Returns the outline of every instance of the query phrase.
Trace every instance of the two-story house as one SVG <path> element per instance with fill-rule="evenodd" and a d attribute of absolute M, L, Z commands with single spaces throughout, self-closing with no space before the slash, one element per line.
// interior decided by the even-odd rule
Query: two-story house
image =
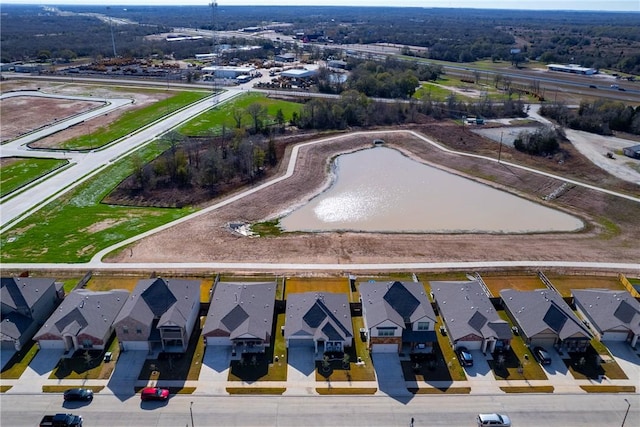
<path fill-rule="evenodd" d="M 423 352 L 428 353 L 433 350 L 433 345 L 436 340 L 435 330 L 436 316 L 426 294 L 424 285 L 419 282 L 364 282 L 359 284 L 359 289 L 365 327 L 370 351 L 375 353 L 380 352 L 412 353 Z"/>

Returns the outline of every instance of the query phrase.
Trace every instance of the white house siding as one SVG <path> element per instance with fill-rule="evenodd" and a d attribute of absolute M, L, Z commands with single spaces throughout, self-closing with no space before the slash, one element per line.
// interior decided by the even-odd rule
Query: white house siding
<path fill-rule="evenodd" d="M 398 344 L 373 344 L 372 347 L 372 352 L 375 353 L 398 353 Z"/>
<path fill-rule="evenodd" d="M 231 347 L 232 343 L 229 337 L 206 337 L 206 345 L 209 346 L 226 346 Z"/>

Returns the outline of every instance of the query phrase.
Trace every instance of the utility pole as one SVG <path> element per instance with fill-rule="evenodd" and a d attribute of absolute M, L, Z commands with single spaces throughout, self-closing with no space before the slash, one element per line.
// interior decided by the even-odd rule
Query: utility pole
<path fill-rule="evenodd" d="M 499 144 L 498 161 L 499 164 L 500 162 L 501 154 L 502 144 L 503 136 L 503 132 L 501 132 L 501 138 Z"/>
<path fill-rule="evenodd" d="M 212 53 L 213 55 L 212 64 L 214 67 L 213 80 L 213 84 L 212 89 L 214 106 L 216 102 L 215 96 L 217 92 L 217 80 L 216 76 L 217 72 L 216 65 L 218 65 L 217 57 L 218 53 L 216 52 L 217 48 L 216 37 L 216 18 L 217 0 L 213 0 L 209 5 L 212 10 Z"/>
<path fill-rule="evenodd" d="M 191 423 L 191 427 L 194 427 L 193 414 L 192 407 L 194 402 L 192 400 L 190 403 L 190 409 Z"/>
<path fill-rule="evenodd" d="M 111 16 L 108 16 L 109 20 L 111 36 L 113 52 L 114 59 L 115 58 L 117 57 L 115 41 L 113 29 L 113 25 Z M 108 12 L 110 9 L 110 8 L 108 5 L 107 8 Z"/>

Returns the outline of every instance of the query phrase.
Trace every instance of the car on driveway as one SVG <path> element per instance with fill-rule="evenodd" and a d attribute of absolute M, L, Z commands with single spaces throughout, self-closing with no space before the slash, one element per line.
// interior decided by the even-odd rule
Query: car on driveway
<path fill-rule="evenodd" d="M 511 427 L 511 422 L 510 418 L 506 415 L 495 413 L 485 413 L 483 414 L 478 414 L 477 419 L 477 423 L 478 427 L 490 426 L 495 427 Z"/>
<path fill-rule="evenodd" d="M 466 347 L 460 347 L 456 349 L 456 353 L 459 361 L 462 366 L 473 366 L 473 358 L 470 352 L 468 351 Z"/>
<path fill-rule="evenodd" d="M 93 398 L 93 391 L 89 389 L 81 388 L 74 388 L 64 391 L 64 401 L 91 401 Z"/>
<path fill-rule="evenodd" d="M 141 400 L 144 401 L 158 400 L 163 401 L 168 399 L 169 395 L 169 390 L 167 389 L 156 387 L 145 387 L 141 392 Z"/>
<path fill-rule="evenodd" d="M 550 355 L 544 348 L 540 347 L 535 347 L 533 351 L 534 356 L 538 361 L 540 364 L 545 365 L 549 365 L 551 362 L 551 357 Z"/>

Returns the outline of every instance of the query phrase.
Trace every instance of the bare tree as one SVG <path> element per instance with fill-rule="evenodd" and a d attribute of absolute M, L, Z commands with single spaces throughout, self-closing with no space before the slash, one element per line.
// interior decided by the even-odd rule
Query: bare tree
<path fill-rule="evenodd" d="M 253 123 L 253 132 L 256 133 L 260 130 L 262 123 L 263 118 L 267 115 L 267 108 L 260 103 L 254 103 L 247 106 L 246 112 L 251 116 Z"/>
<path fill-rule="evenodd" d="M 242 127 L 242 119 L 244 115 L 244 110 L 239 108 L 233 108 L 231 112 L 233 118 L 238 129 Z"/>

